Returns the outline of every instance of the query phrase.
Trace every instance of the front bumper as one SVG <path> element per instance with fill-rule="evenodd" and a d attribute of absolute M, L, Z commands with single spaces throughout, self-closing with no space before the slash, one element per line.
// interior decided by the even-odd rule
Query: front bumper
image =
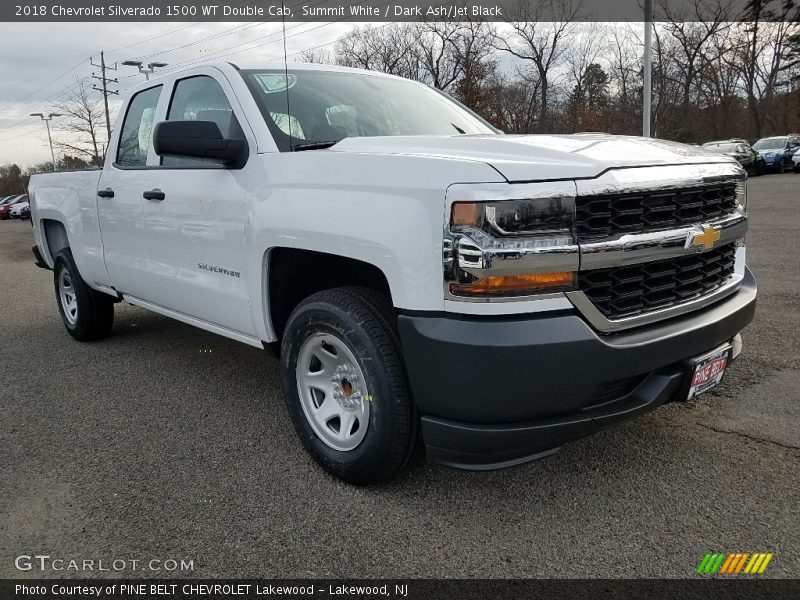
<path fill-rule="evenodd" d="M 399 316 L 399 326 L 410 383 L 422 420 L 422 431 L 429 461 L 451 466 L 474 469 L 492 469 L 529 461 L 553 450 L 565 442 L 591 434 L 605 426 L 632 418 L 677 398 L 688 388 L 691 358 L 704 353 L 735 337 L 754 317 L 757 283 L 748 269 L 738 291 L 710 307 L 672 319 L 620 333 L 601 336 L 576 314 L 568 311 L 524 318 L 460 318 L 406 314 Z"/>

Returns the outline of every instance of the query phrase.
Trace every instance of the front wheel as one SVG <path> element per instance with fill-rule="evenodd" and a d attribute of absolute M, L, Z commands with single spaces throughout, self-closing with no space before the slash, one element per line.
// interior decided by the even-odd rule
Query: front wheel
<path fill-rule="evenodd" d="M 396 338 L 395 324 L 386 317 L 391 307 L 384 297 L 359 288 L 342 288 L 323 291 L 310 296 L 295 309 L 286 324 L 281 347 L 282 381 L 285 401 L 296 432 L 307 451 L 328 472 L 350 483 L 363 485 L 390 480 L 412 459 L 416 445 L 417 415 L 408 388 Z"/>
<path fill-rule="evenodd" d="M 82 278 L 76 266 L 70 248 L 65 248 L 56 254 L 54 261 L 54 282 L 58 309 L 68 333 L 74 338 L 81 341 L 89 341 L 99 339 L 110 334 L 112 328 L 114 315 L 113 298 L 90 288 Z"/>

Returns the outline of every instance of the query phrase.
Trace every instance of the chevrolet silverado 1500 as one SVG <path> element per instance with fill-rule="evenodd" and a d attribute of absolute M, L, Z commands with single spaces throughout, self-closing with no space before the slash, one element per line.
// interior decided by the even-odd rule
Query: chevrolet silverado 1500
<path fill-rule="evenodd" d="M 388 75 L 324 66 L 225 63 L 165 74 L 131 90 L 118 118 L 103 170 L 34 175 L 29 186 L 38 264 L 53 270 L 57 305 L 67 331 L 78 340 L 95 340 L 111 333 L 115 302 L 124 301 L 260 348 L 271 347 L 279 352 L 286 406 L 302 444 L 327 471 L 359 485 L 390 479 L 423 450 L 434 463 L 473 469 L 505 467 L 542 456 L 566 442 L 672 401 L 687 399 L 717 384 L 742 345 L 739 332 L 753 319 L 757 285 L 745 264 L 746 174 L 731 158 L 668 141 L 598 134 L 556 135 L 505 135 L 450 98 L 423 85 Z"/>

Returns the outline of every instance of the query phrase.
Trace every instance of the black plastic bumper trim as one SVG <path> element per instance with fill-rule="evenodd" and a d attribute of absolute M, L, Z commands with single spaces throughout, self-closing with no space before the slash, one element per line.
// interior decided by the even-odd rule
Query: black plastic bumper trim
<path fill-rule="evenodd" d="M 436 316 L 400 315 L 398 320 L 405 361 L 414 398 L 422 417 L 423 438 L 431 461 L 466 468 L 492 468 L 528 461 L 565 442 L 590 434 L 604 426 L 626 420 L 679 397 L 688 384 L 689 360 L 730 340 L 753 320 L 756 301 L 756 280 L 748 269 L 739 290 L 716 304 L 681 317 L 611 335 L 600 335 L 576 314 L 479 320 Z M 624 395 L 599 404 L 597 399 L 619 382 L 629 380 L 636 386 L 619 391 Z"/>

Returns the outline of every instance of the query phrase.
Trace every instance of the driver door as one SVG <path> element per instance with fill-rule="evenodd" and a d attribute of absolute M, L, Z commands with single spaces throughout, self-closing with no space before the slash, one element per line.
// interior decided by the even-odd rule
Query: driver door
<path fill-rule="evenodd" d="M 152 302 L 174 311 L 242 334 L 253 335 L 255 330 L 251 316 L 250 297 L 247 286 L 248 277 L 259 277 L 261 273 L 248 273 L 245 257 L 245 203 L 249 196 L 244 184 L 248 173 L 247 163 L 242 169 L 232 169 L 212 159 L 156 157 L 157 166 L 149 170 L 143 198 L 143 223 L 147 238 L 149 278 L 155 283 Z M 240 124 L 247 122 L 238 116 L 230 99 L 232 95 L 226 80 L 203 74 L 175 80 L 166 114 L 166 120 L 214 121 L 227 139 L 247 139 L 252 150 L 256 147 L 254 141 L 245 135 Z"/>

